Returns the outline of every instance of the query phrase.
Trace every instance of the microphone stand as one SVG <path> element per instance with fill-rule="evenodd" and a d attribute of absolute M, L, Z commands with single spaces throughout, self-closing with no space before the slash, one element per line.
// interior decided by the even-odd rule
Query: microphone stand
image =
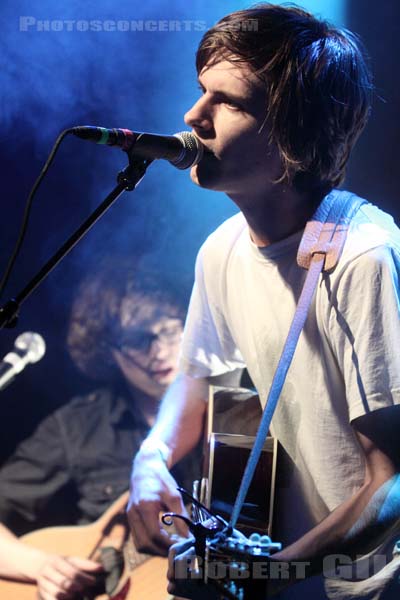
<path fill-rule="evenodd" d="M 21 291 L 13 298 L 6 302 L 4 306 L 0 308 L 0 328 L 11 328 L 16 326 L 21 305 L 56 266 L 84 236 L 89 230 L 124 191 L 130 191 L 134 190 L 143 177 L 149 164 L 151 164 L 152 160 L 133 157 L 128 151 L 129 161 L 129 165 L 117 175 L 117 180 L 118 184 L 105 199 L 44 265 Z"/>

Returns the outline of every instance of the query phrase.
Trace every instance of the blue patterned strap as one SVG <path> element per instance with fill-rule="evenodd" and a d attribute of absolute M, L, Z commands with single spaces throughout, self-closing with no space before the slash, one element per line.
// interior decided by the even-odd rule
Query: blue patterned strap
<path fill-rule="evenodd" d="M 311 220 L 306 226 L 299 248 L 297 260 L 299 265 L 308 271 L 289 331 L 271 386 L 252 450 L 250 454 L 233 509 L 230 521 L 230 526 L 235 527 L 248 491 L 257 464 L 268 433 L 273 416 L 302 330 L 307 317 L 308 312 L 321 272 L 334 269 L 342 252 L 351 220 L 358 209 L 365 201 L 350 193 L 334 191 L 324 198 Z"/>

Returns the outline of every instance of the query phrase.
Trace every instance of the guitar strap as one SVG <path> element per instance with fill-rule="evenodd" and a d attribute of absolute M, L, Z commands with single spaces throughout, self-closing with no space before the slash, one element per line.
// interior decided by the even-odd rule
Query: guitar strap
<path fill-rule="evenodd" d="M 286 377 L 318 283 L 321 272 L 331 272 L 336 267 L 342 252 L 351 220 L 360 207 L 365 201 L 351 193 L 334 190 L 322 200 L 311 220 L 306 225 L 298 250 L 297 259 L 298 265 L 308 271 L 290 328 L 271 385 L 266 404 L 235 502 L 229 524 L 234 528 L 241 511 L 244 502 L 269 429 Z"/>

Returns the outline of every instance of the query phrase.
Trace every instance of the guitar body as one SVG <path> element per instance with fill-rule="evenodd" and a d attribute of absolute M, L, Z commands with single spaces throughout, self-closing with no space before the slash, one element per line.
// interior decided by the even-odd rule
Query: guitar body
<path fill-rule="evenodd" d="M 110 598 L 114 600 L 170 600 L 171 598 L 166 591 L 167 585 L 166 575 L 168 562 L 166 558 L 158 557 L 151 557 L 137 552 L 131 539 L 125 513 L 128 496 L 127 491 L 94 523 L 82 526 L 69 526 L 51 527 L 35 531 L 21 537 L 23 542 L 46 552 L 99 560 L 102 549 L 111 547 L 122 553 L 124 561 L 123 573 L 111 595 L 105 594 L 94 596 L 97 600 L 106 600 Z M 8 580 L 0 580 L 0 599 L 5 600 L 37 600 L 36 585 Z"/>
<path fill-rule="evenodd" d="M 249 568 L 256 562 L 267 564 L 271 553 L 281 549 L 281 544 L 272 542 L 270 537 L 272 529 L 278 445 L 277 440 L 269 436 L 265 441 L 235 528 L 242 532 L 243 537 L 232 536 L 229 529 L 219 526 L 215 514 L 229 522 L 262 414 L 258 396 L 252 390 L 220 387 L 210 392 L 202 481 L 194 482 L 193 496 L 198 502 L 193 505 L 193 520 L 197 523 L 207 523 L 206 527 L 211 532 L 205 545 L 204 560 L 205 582 L 212 584 L 217 591 L 219 600 L 257 600 L 266 596 L 266 581 L 249 576 Z M 196 540 L 201 545 L 201 536 Z"/>
<path fill-rule="evenodd" d="M 231 513 L 241 481 L 255 438 L 262 412 L 258 396 L 254 391 L 241 388 L 220 388 L 210 389 L 207 428 L 207 437 L 204 455 L 203 471 L 204 475 L 201 490 L 200 500 L 212 511 L 229 521 Z M 278 446 L 276 439 L 268 436 L 265 442 L 236 527 L 247 535 L 253 532 L 271 535 L 272 529 Z"/>

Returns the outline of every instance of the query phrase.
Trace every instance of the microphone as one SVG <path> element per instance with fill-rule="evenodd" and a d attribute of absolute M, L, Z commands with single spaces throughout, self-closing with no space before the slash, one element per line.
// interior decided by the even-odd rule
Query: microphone
<path fill-rule="evenodd" d="M 99 144 L 103 144 L 120 147 L 134 157 L 151 160 L 158 159 L 167 159 L 171 164 L 180 169 L 186 169 L 197 164 L 201 159 L 203 155 L 204 147 L 195 135 L 186 131 L 174 134 L 173 136 L 140 132 L 136 132 L 126 129 L 109 129 L 93 126 L 79 126 L 71 129 L 71 132 L 79 138 L 89 140 Z"/>
<path fill-rule="evenodd" d="M 44 356 L 46 348 L 45 342 L 43 338 L 40 334 L 31 332 L 25 332 L 17 337 L 14 343 L 14 350 L 7 354 L 0 363 L 0 390 L 3 390 L 14 378 L 20 372 L 30 363 L 36 363 Z"/>

